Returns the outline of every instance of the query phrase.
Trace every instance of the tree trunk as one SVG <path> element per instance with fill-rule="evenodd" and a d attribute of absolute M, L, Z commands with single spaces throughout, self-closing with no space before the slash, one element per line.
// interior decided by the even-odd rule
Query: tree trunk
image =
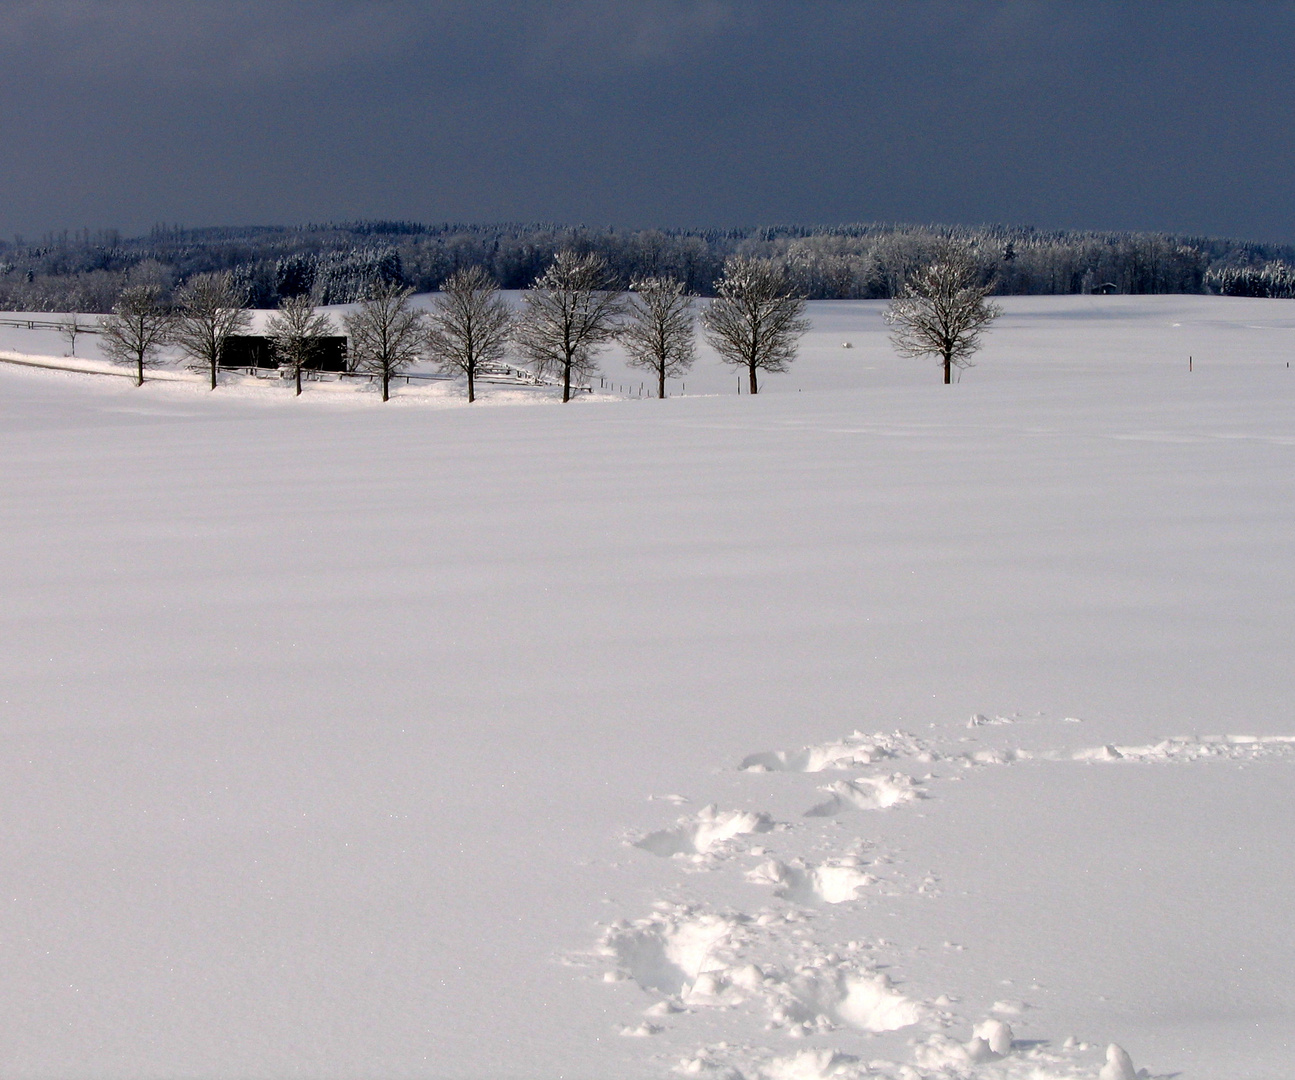
<path fill-rule="evenodd" d="M 389 368 L 384 366 L 382 373 L 383 396 L 382 398 L 383 402 L 387 402 L 389 399 Z"/>
<path fill-rule="evenodd" d="M 749 365 L 749 391 L 752 396 L 758 394 L 757 371 L 756 365 L 753 363 Z"/>
<path fill-rule="evenodd" d="M 944 355 L 943 367 L 944 379 L 944 384 L 947 385 L 951 384 L 951 353 L 947 352 Z"/>
<path fill-rule="evenodd" d="M 301 377 L 301 367 L 299 363 L 295 368 L 296 396 L 300 396 L 302 392 Z"/>
<path fill-rule="evenodd" d="M 218 360 L 217 356 L 214 352 L 211 359 L 210 376 L 211 390 L 217 389 L 217 368 Z"/>
<path fill-rule="evenodd" d="M 474 371 L 472 367 L 469 367 L 467 373 L 468 402 L 473 403 L 475 399 L 474 388 Z"/>
<path fill-rule="evenodd" d="M 562 401 L 566 404 L 570 399 L 571 373 L 571 363 L 569 359 L 564 363 L 564 373 L 563 394 Z"/>
<path fill-rule="evenodd" d="M 144 381 L 144 371 L 143 354 L 141 351 L 137 356 L 137 386 L 142 386 Z"/>
<path fill-rule="evenodd" d="M 664 399 L 666 396 L 666 378 L 664 368 L 658 370 L 659 379 L 658 382 L 658 395 L 659 399 Z"/>

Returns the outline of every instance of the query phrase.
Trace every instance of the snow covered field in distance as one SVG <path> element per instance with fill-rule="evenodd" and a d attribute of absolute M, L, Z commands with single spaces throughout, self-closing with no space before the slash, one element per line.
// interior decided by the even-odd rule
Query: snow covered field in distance
<path fill-rule="evenodd" d="M 682 1075 L 747 1080 L 1124 1077 L 1133 1069 L 1190 1080 L 1285 1080 L 1295 1028 L 1295 811 L 1295 304 L 1205 297 L 1009 297 L 974 370 L 946 389 L 934 365 L 892 356 L 877 303 L 817 302 L 799 362 L 753 399 L 704 351 L 683 395 L 662 402 L 602 394 L 562 407 L 538 393 L 499 388 L 468 409 L 449 386 L 398 388 L 395 400 L 310 386 L 299 401 L 272 383 L 147 383 L 0 365 L 0 1011 L 0 1075 L 16 1077 L 389 1077 L 631 1080 Z M 0 350 L 62 356 L 55 334 L 0 327 Z M 611 382 L 643 381 L 608 356 Z"/>

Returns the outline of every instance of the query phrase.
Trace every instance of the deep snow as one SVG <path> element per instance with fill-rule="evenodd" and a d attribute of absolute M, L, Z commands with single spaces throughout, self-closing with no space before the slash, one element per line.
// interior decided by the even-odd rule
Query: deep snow
<path fill-rule="evenodd" d="M 1132 1067 L 1199 1080 L 1288 1077 L 1295 1023 L 1292 840 L 1292 710 L 1295 556 L 1295 309 L 1278 300 L 1009 298 L 976 368 L 945 389 L 934 366 L 890 356 L 876 303 L 818 303 L 800 361 L 753 400 L 704 355 L 683 398 L 528 408 L 446 408 L 456 397 L 404 389 L 387 408 L 368 394 L 254 385 L 148 384 L 0 366 L 2 870 L 0 1063 L 13 1077 L 360 1076 L 636 1078 L 687 1072 L 808 1080 L 831 1076 L 1121 1077 Z M 5 328 L 0 347 L 60 355 L 66 346 Z M 508 389 L 495 400 L 544 400 Z"/>

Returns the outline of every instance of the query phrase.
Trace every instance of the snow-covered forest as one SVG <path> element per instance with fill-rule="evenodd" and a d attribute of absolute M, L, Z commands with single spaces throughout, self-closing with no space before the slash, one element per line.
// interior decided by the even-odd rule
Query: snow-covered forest
<path fill-rule="evenodd" d="M 810 299 L 873 299 L 893 297 L 911 272 L 929 261 L 940 244 L 952 237 L 973 246 L 984 277 L 1003 295 L 1203 293 L 1254 296 L 1290 296 L 1295 247 L 1205 237 L 1150 233 L 1065 232 L 993 226 L 975 228 L 873 224 L 818 228 L 795 226 L 724 230 L 622 230 L 533 224 L 471 225 L 375 222 L 291 227 L 182 229 L 157 226 L 147 237 L 126 239 L 110 231 L 51 234 L 31 244 L 19 236 L 0 243 L 0 310 L 107 312 L 127 284 L 156 284 L 167 290 L 199 273 L 232 269 L 243 283 L 254 307 L 273 307 L 284 298 L 309 293 L 321 304 L 351 303 L 376 281 L 396 282 L 421 292 L 436 289 L 454 269 L 480 264 L 506 289 L 527 288 L 562 249 L 600 253 L 623 282 L 652 275 L 670 275 L 701 296 L 712 295 L 726 259 L 736 255 L 773 259 L 785 266 L 798 290 Z"/>

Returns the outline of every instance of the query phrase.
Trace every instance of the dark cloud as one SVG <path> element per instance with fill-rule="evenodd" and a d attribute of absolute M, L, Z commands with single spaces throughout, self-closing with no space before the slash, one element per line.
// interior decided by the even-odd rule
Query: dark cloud
<path fill-rule="evenodd" d="M 672 225 L 868 220 L 997 221 L 1064 227 L 1176 229 L 1295 241 L 1291 185 L 1295 145 L 1289 122 L 1295 5 L 947 2 L 717 0 L 397 2 L 182 2 L 41 0 L 0 7 L 0 229 L 10 232 L 87 225 L 141 229 L 156 221 L 208 224 L 392 217 L 424 219 L 512 219 Z"/>

